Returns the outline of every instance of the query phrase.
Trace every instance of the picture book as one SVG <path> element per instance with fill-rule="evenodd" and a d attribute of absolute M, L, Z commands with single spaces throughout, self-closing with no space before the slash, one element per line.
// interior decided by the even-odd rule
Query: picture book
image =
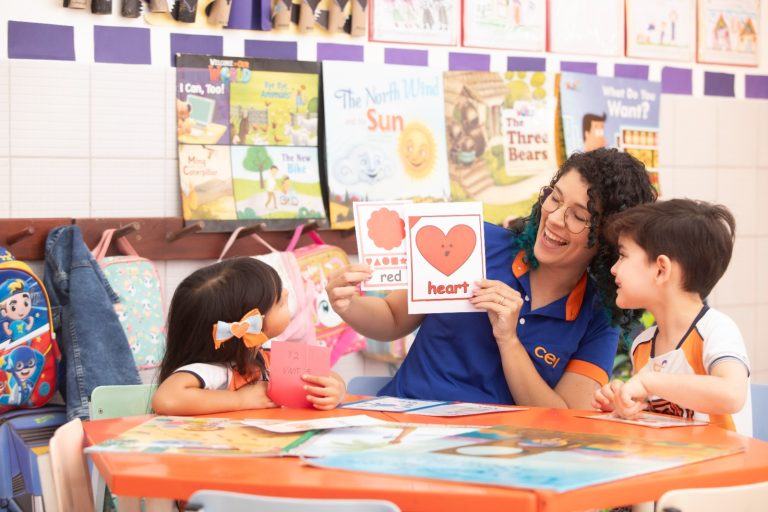
<path fill-rule="evenodd" d="M 353 202 L 353 208 L 359 262 L 369 265 L 373 270 L 370 279 L 359 284 L 362 291 L 376 290 L 407 289 L 408 281 L 407 254 L 406 250 L 404 208 L 409 201 L 374 201 L 370 202 Z"/>
<path fill-rule="evenodd" d="M 315 433 L 311 431 L 303 433 L 275 433 L 243 424 L 241 421 L 223 418 L 156 416 L 116 437 L 86 448 L 86 452 L 154 453 L 188 455 L 241 456 L 277 456 L 284 455 L 291 449 L 299 445 Z"/>
<path fill-rule="evenodd" d="M 578 151 L 586 151 L 605 146 L 618 148 L 634 156 L 644 163 L 654 185 L 658 188 L 659 118 L 661 91 L 661 84 L 656 82 L 573 73 L 562 73 L 560 87 L 560 105 L 566 156 Z"/>
<path fill-rule="evenodd" d="M 759 0 L 699 0 L 698 39 L 698 62 L 754 66 L 758 66 L 760 62 L 759 52 L 761 7 Z"/>
<path fill-rule="evenodd" d="M 499 224 L 509 217 L 527 216 L 538 195 L 539 189 L 558 165 L 556 120 L 558 75 L 541 72 L 491 72 L 451 71 L 444 74 L 445 113 L 451 193 L 453 201 L 482 201 L 484 220 Z"/>
<path fill-rule="evenodd" d="M 549 490 L 562 492 L 703 461 L 739 452 L 744 448 L 653 440 L 642 437 L 629 437 L 556 431 L 507 425 L 499 425 L 450 437 L 430 439 L 403 445 L 392 444 L 363 452 L 349 452 L 308 460 L 309 464 L 319 467 L 444 480 L 466 483 Z"/>
<path fill-rule="evenodd" d="M 474 283 L 485 278 L 485 253 L 482 205 L 476 202 L 448 203 L 413 203 L 405 206 L 405 216 L 408 278 L 407 305 L 409 314 L 444 312 L 475 312 L 479 311 L 469 300 L 473 295 Z"/>
<path fill-rule="evenodd" d="M 626 55 L 632 57 L 686 61 L 693 61 L 696 53 L 696 0 L 627 0 L 626 25 L 627 29 L 626 42 Z"/>
<path fill-rule="evenodd" d="M 388 423 L 387 422 L 365 415 L 329 417 L 315 419 L 287 421 L 265 419 L 250 419 L 242 420 L 242 423 L 249 426 L 254 426 L 268 431 L 278 433 L 290 433 L 303 432 L 311 430 L 322 430 L 358 427 L 364 427 L 377 426 Z"/>
<path fill-rule="evenodd" d="M 529 0 L 500 1 L 496 0 L 477 0 L 462 3 L 463 14 L 462 19 L 463 25 L 462 46 L 534 51 L 546 51 L 546 3 Z"/>
<path fill-rule="evenodd" d="M 379 425 L 342 428 L 321 431 L 291 451 L 291 455 L 306 457 L 324 457 L 385 447 L 389 445 L 406 445 L 417 444 L 425 441 L 458 435 L 478 430 L 484 427 L 476 426 L 418 424 L 385 422 Z"/>
<path fill-rule="evenodd" d="M 447 201 L 450 196 L 444 132 L 442 72 L 436 70 L 410 66 L 376 65 L 346 62 L 327 61 L 323 63 L 323 86 L 326 153 L 330 221 L 333 229 L 348 229 L 354 226 L 353 202 L 410 199 L 414 201 Z"/>
<path fill-rule="evenodd" d="M 258 220 L 268 221 L 279 229 L 287 229 L 307 219 L 324 220 L 326 216 L 321 193 L 318 150 L 319 64 L 311 62 L 200 55 L 178 55 L 177 63 L 176 115 L 183 214 L 185 220 L 211 220 L 204 225 L 207 231 L 226 230 Z"/>
<path fill-rule="evenodd" d="M 632 419 L 627 419 L 616 416 L 611 413 L 606 414 L 586 415 L 581 417 L 605 421 L 612 421 L 622 423 L 649 427 L 654 428 L 680 427 L 689 426 L 698 426 L 707 425 L 708 422 L 699 420 L 687 419 L 669 415 L 646 413 L 641 414 L 638 418 Z"/>
<path fill-rule="evenodd" d="M 501 412 L 511 412 L 525 410 L 525 407 L 509 406 L 497 406 L 493 405 L 445 401 L 447 402 L 411 399 L 382 396 L 344 404 L 339 407 L 343 408 L 367 410 L 385 412 L 398 412 L 439 417 L 463 416 Z"/>

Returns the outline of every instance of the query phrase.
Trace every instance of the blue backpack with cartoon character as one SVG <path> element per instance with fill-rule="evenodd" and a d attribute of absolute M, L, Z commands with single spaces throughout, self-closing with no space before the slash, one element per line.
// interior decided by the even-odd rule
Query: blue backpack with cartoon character
<path fill-rule="evenodd" d="M 61 356 L 56 342 L 48 296 L 42 283 L 27 264 L 14 259 L 10 252 L 0 246 L 0 413 L 16 408 L 27 408 L 38 407 L 48 402 L 56 391 L 58 363 Z"/>

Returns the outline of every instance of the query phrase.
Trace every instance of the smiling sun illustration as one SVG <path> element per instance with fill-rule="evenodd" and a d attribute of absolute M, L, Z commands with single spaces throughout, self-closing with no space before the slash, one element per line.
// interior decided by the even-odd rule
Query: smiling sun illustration
<path fill-rule="evenodd" d="M 425 124 L 418 122 L 410 122 L 405 127 L 400 134 L 399 143 L 399 152 L 401 161 L 406 172 L 412 177 L 417 179 L 426 177 L 433 169 L 436 161 L 436 145 L 431 131 Z"/>

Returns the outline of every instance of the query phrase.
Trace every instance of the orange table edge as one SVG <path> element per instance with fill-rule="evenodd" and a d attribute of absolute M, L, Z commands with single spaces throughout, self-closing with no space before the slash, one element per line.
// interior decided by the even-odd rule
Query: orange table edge
<path fill-rule="evenodd" d="M 745 437 L 711 426 L 702 426 L 658 429 L 580 418 L 584 411 L 531 408 L 524 411 L 449 418 L 340 409 L 325 412 L 306 410 L 268 409 L 209 415 L 236 419 L 261 418 L 293 420 L 365 413 L 389 421 L 459 425 L 494 425 L 507 424 L 561 431 L 616 435 L 648 439 L 743 447 L 743 453 L 562 493 L 540 490 L 466 484 L 430 479 L 392 476 L 309 467 L 294 457 L 222 457 L 181 455 L 96 453 L 89 454 L 109 487 L 117 495 L 159 498 L 186 499 L 198 489 L 211 489 L 279 496 L 326 498 L 374 498 L 392 500 L 404 511 L 430 511 L 461 512 L 477 508 L 554 512 L 623 505 L 658 499 L 666 491 L 677 488 L 737 485 L 768 480 L 768 443 Z M 91 445 L 113 438 L 146 420 L 147 416 L 85 422 L 86 442 Z"/>

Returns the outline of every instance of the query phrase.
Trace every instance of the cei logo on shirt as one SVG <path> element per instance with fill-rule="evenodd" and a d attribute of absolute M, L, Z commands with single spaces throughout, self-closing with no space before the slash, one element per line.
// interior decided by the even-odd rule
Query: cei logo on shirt
<path fill-rule="evenodd" d="M 543 346 L 537 346 L 534 350 L 534 355 L 538 358 L 543 360 L 546 364 L 550 366 L 554 369 L 560 361 L 560 358 L 556 356 L 552 353 L 547 351 Z"/>

